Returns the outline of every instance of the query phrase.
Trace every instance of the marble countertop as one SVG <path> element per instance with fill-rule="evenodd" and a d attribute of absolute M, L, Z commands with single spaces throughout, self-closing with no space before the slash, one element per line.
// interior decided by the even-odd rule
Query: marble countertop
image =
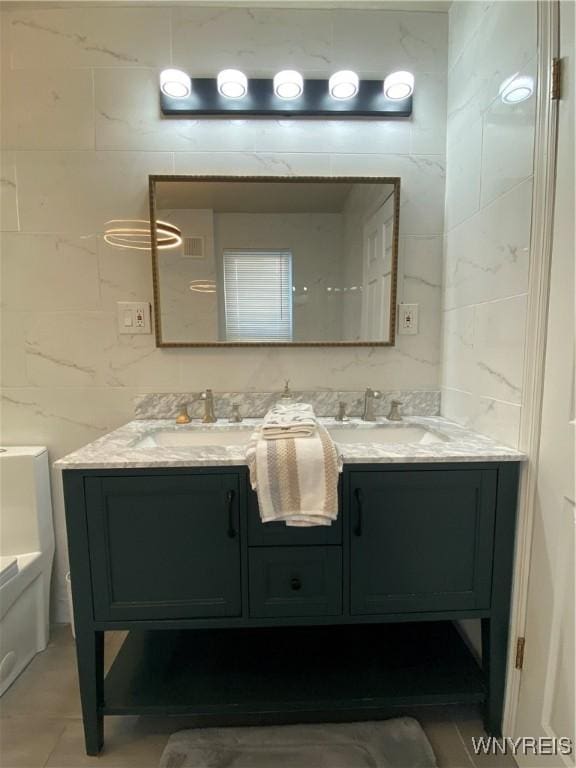
<path fill-rule="evenodd" d="M 343 423 L 330 419 L 319 419 L 328 428 L 347 428 L 366 431 L 366 441 L 351 444 L 337 443 L 345 464 L 363 463 L 522 461 L 526 458 L 524 454 L 440 417 L 413 417 L 404 418 L 402 422 L 390 422 L 383 418 L 368 424 L 356 418 Z M 244 446 L 240 444 L 230 445 L 171 446 L 154 444 L 154 432 L 208 432 L 245 431 L 247 439 L 256 426 L 262 423 L 260 419 L 245 419 L 240 425 L 222 421 L 210 426 L 195 421 L 188 425 L 177 426 L 173 419 L 138 419 L 129 423 L 55 462 L 55 467 L 62 469 L 101 469 L 230 466 L 245 464 Z M 437 438 L 437 442 L 377 443 L 369 440 L 371 426 L 384 426 L 395 430 L 413 427 L 424 428 Z"/>

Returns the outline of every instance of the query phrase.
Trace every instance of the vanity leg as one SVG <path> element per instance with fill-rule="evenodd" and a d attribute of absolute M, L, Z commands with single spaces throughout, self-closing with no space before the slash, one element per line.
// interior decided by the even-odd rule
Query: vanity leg
<path fill-rule="evenodd" d="M 498 737 L 502 736 L 502 724 L 506 677 L 508 641 L 508 621 L 500 621 L 496 619 L 482 619 L 482 661 L 484 674 L 487 687 L 487 698 L 484 715 L 484 724 L 486 732 L 490 735 Z"/>
<path fill-rule="evenodd" d="M 85 739 L 86 755 L 98 755 L 103 746 L 103 716 L 102 712 L 104 685 L 104 632 L 87 630 L 77 633 L 76 644 L 80 691 Z"/>

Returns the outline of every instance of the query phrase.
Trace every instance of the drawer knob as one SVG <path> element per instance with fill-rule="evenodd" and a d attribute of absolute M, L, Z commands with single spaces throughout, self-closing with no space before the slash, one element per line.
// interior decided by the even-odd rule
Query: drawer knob
<path fill-rule="evenodd" d="M 302 585 L 300 579 L 297 577 L 293 577 L 291 580 L 290 585 L 291 583 L 291 588 L 294 592 L 300 590 Z"/>

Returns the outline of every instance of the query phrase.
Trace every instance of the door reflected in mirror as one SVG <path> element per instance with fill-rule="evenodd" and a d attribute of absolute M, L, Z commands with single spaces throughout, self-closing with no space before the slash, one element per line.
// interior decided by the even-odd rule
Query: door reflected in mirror
<path fill-rule="evenodd" d="M 179 230 L 182 242 L 172 248 L 161 247 L 154 232 L 152 240 L 157 345 L 161 346 L 283 345 L 392 345 L 394 341 L 400 178 L 311 178 L 151 176 L 151 221 L 165 221 Z"/>

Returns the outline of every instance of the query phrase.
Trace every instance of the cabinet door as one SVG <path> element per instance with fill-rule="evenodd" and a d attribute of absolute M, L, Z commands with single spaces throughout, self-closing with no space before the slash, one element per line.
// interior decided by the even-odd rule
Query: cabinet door
<path fill-rule="evenodd" d="M 349 492 L 351 551 L 351 610 L 353 614 L 375 614 L 488 608 L 490 604 L 496 482 L 497 470 L 433 470 L 429 471 L 351 472 Z"/>
<path fill-rule="evenodd" d="M 241 615 L 241 581 L 238 506 L 239 479 L 235 473 L 138 477 L 90 478 L 86 480 L 87 508 L 95 619 L 142 619 L 228 617 Z"/>

